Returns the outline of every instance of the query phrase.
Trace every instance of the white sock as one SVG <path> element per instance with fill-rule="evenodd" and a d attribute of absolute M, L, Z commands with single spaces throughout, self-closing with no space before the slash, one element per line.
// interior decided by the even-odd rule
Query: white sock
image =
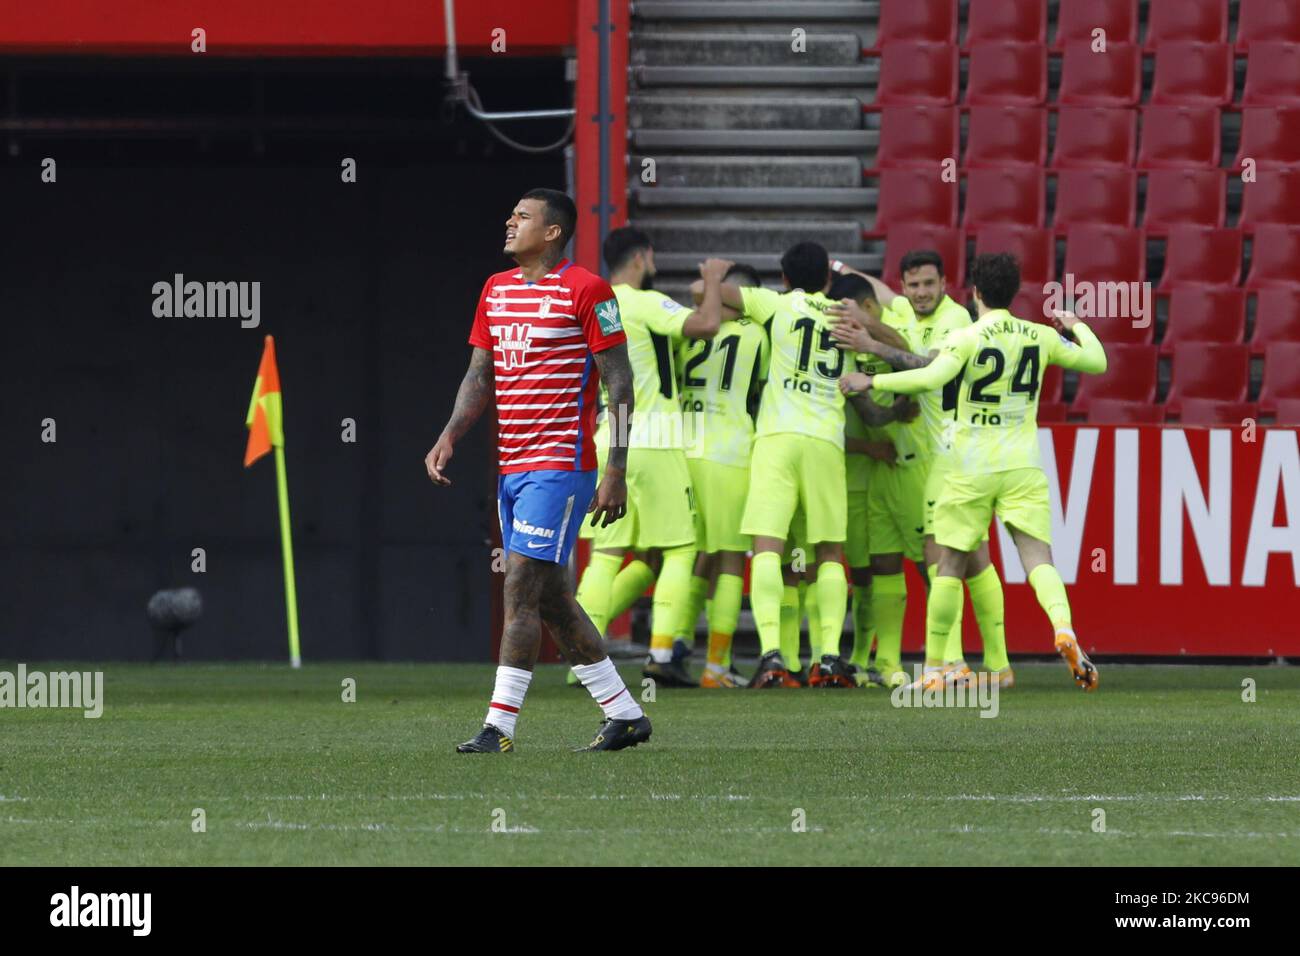
<path fill-rule="evenodd" d="M 517 717 L 533 675 L 531 671 L 504 666 L 497 667 L 494 689 L 485 724 L 491 724 L 508 737 L 514 738 Z"/>
<path fill-rule="evenodd" d="M 652 660 L 658 663 L 669 663 L 672 659 L 673 650 L 671 647 L 665 648 L 652 648 L 649 653 Z"/>
<path fill-rule="evenodd" d="M 572 669 L 601 708 L 606 718 L 631 720 L 643 716 L 643 711 L 628 690 L 609 657 L 591 665 L 575 665 Z"/>

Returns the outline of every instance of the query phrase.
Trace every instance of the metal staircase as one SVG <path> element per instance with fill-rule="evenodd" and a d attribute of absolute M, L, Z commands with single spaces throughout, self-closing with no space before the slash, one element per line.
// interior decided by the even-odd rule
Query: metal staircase
<path fill-rule="evenodd" d="M 861 233 L 874 217 L 877 191 L 864 185 L 863 168 L 874 156 L 879 136 L 862 107 L 874 99 L 878 62 L 861 53 L 874 42 L 879 3 L 872 0 L 697 1 L 693 0 L 639 0 L 633 4 L 629 59 L 629 220 L 653 236 L 661 278 L 656 287 L 680 298 L 697 273 L 696 264 L 710 254 L 754 264 L 772 285 L 779 284 L 779 256 L 790 244 L 804 239 L 822 242 L 834 256 L 861 268 L 879 269 L 882 256 L 865 244 Z"/>

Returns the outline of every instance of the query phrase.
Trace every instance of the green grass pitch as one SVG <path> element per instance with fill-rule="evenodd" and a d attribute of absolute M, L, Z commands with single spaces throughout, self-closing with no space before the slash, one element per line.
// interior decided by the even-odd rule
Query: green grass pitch
<path fill-rule="evenodd" d="M 994 720 L 973 710 L 895 709 L 883 690 L 661 691 L 648 710 L 656 728 L 650 744 L 615 754 L 572 754 L 599 725 L 599 711 L 584 691 L 565 687 L 560 667 L 541 667 L 525 705 L 514 754 L 459 756 L 452 746 L 477 731 L 490 691 L 493 668 L 488 666 L 322 663 L 295 672 L 273 665 L 82 665 L 105 670 L 104 715 L 96 721 L 67 710 L 0 710 L 0 862 L 11 865 L 272 864 L 853 864 L 1300 865 L 1300 671 L 1288 667 L 1103 665 L 1099 693 L 1079 693 L 1060 664 L 1021 664 Z M 357 702 L 343 703 L 341 682 L 356 679 Z M 1242 680 L 1257 681 L 1257 701 L 1242 702 Z M 28 664 L 28 670 L 73 670 L 70 664 Z M 206 814 L 206 833 L 192 830 L 197 807 Z M 639 690 L 639 667 L 627 666 L 623 676 Z M 1094 831 L 1097 808 L 1105 811 L 1105 832 Z"/>

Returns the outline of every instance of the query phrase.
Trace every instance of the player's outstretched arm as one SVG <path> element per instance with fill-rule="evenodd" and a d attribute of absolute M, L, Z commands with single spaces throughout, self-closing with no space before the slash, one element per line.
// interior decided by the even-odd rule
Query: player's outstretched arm
<path fill-rule="evenodd" d="M 704 284 L 703 295 L 698 308 L 686 319 L 682 327 L 682 335 L 688 338 L 713 338 L 717 333 L 724 318 L 721 294 L 722 278 L 734 263 L 723 259 L 711 258 L 700 264 L 701 280 Z"/>
<path fill-rule="evenodd" d="M 595 353 L 594 358 L 608 397 L 607 411 L 610 436 L 610 447 L 603 477 L 588 509 L 592 516 L 591 525 L 605 527 L 625 516 L 627 498 L 626 477 L 628 438 L 634 407 L 633 377 L 625 342 Z"/>
<path fill-rule="evenodd" d="M 940 388 L 960 373 L 965 361 L 951 350 L 947 349 L 928 361 L 925 367 L 875 376 L 873 384 L 878 389 L 899 394 L 914 394 Z"/>
<path fill-rule="evenodd" d="M 1103 348 L 1099 340 L 1089 327 L 1070 312 L 1057 313 L 1055 318 L 1068 334 L 1072 335 L 1078 347 L 1070 343 L 1062 343 L 1061 347 L 1053 350 L 1051 361 L 1063 367 L 1089 374 L 1100 374 L 1105 372 L 1107 367 L 1107 359 Z"/>
<path fill-rule="evenodd" d="M 458 390 L 452 414 L 435 445 L 426 456 L 425 462 L 428 475 L 438 485 L 449 486 L 452 482 L 443 474 L 454 452 L 454 445 L 472 426 L 486 408 L 493 395 L 494 387 L 493 353 L 486 349 L 474 347 L 466 374 Z"/>

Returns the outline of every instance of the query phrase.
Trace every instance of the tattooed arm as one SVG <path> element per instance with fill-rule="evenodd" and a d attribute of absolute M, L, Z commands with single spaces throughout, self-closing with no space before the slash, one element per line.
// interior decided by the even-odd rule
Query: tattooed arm
<path fill-rule="evenodd" d="M 626 512 L 627 487 L 625 481 L 628 451 L 627 442 L 634 406 L 633 380 L 626 344 L 619 344 L 594 354 L 594 358 L 609 401 L 606 409 L 610 434 L 610 447 L 603 478 L 587 511 L 593 515 L 591 523 L 593 527 L 604 518 L 600 526 L 604 527 L 623 517 Z"/>
<path fill-rule="evenodd" d="M 454 453 L 454 443 L 468 431 L 486 408 L 494 393 L 494 378 L 493 353 L 485 348 L 474 347 L 468 368 L 459 388 L 452 414 L 437 442 L 426 456 L 425 461 L 427 473 L 434 483 L 443 486 L 448 486 L 452 483 L 443 473 Z"/>
<path fill-rule="evenodd" d="M 845 393 L 845 398 L 859 414 L 865 424 L 870 427 L 878 427 L 897 421 L 911 421 L 919 412 L 919 407 L 915 402 L 907 400 L 905 396 L 899 396 L 892 405 L 882 405 L 870 398 L 867 390 L 856 391 L 868 377 L 859 373 L 852 373 L 841 378 L 841 391 Z"/>

